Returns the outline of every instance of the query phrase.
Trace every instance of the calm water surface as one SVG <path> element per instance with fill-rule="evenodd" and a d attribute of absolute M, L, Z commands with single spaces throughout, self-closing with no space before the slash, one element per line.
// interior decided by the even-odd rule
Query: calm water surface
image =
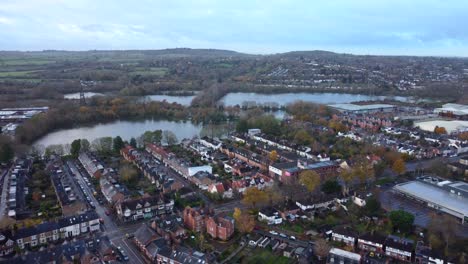
<path fill-rule="evenodd" d="M 412 100 L 410 98 L 397 96 L 371 96 L 359 94 L 328 93 L 292 93 L 270 94 L 248 93 L 229 93 L 219 101 L 226 106 L 233 106 L 238 105 L 242 106 L 247 104 L 252 105 L 254 102 L 258 105 L 272 105 L 276 104 L 279 106 L 283 106 L 299 100 L 316 103 L 326 104 L 349 103 L 359 101 L 374 101 L 388 99 L 392 99 L 400 101 Z"/>
<path fill-rule="evenodd" d="M 186 96 L 181 96 L 161 95 L 149 95 L 147 96 L 143 96 L 144 100 L 157 101 L 166 101 L 170 103 L 174 103 L 174 102 L 185 106 L 189 106 L 190 105 L 192 100 L 195 96 L 196 95 Z"/>
<path fill-rule="evenodd" d="M 97 138 L 110 136 L 111 137 L 121 136 L 125 140 L 129 140 L 133 137 L 137 138 L 146 131 L 150 130 L 153 131 L 159 129 L 173 131 L 179 140 L 179 141 L 185 138 L 191 138 L 199 135 L 202 130 L 202 126 L 193 124 L 190 122 L 179 122 L 163 120 L 145 120 L 141 121 L 119 121 L 103 124 L 98 124 L 93 126 L 68 129 L 61 130 L 54 132 L 48 134 L 34 143 L 36 145 L 41 145 L 46 146 L 58 144 L 69 144 L 76 139 L 86 138 L 91 142 Z"/>

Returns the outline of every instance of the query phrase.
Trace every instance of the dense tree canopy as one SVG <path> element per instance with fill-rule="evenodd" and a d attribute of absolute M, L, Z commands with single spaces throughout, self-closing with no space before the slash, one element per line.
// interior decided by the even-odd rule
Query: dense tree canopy
<path fill-rule="evenodd" d="M 73 157 L 76 158 L 78 157 L 81 147 L 81 140 L 79 139 L 74 140 L 71 144 L 71 147 L 70 152 Z"/>
<path fill-rule="evenodd" d="M 405 233 L 409 233 L 411 230 L 413 225 L 414 219 L 414 215 L 403 210 L 396 210 L 398 211 L 394 211 L 390 212 L 389 218 L 390 218 L 394 230 L 398 230 L 401 232 Z"/>
<path fill-rule="evenodd" d="M 310 170 L 306 170 L 302 172 L 301 172 L 299 176 L 299 182 L 306 187 L 309 192 L 315 192 L 318 187 L 320 186 L 321 180 L 320 176 L 317 172 Z"/>
<path fill-rule="evenodd" d="M 115 153 L 119 153 L 120 151 L 125 145 L 121 137 L 120 136 L 116 136 L 113 140 L 113 150 Z"/>
<path fill-rule="evenodd" d="M 12 142 L 8 137 L 0 135 L 0 163 L 4 163 L 8 162 L 13 159 L 14 155 L 13 143 Z"/>

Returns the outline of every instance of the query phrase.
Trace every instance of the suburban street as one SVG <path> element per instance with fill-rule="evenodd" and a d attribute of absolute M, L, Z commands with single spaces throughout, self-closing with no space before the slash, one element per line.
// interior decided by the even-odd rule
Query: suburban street
<path fill-rule="evenodd" d="M 6 210 L 7 206 L 8 183 L 9 181 L 9 174 L 8 172 L 10 171 L 11 167 L 8 169 L 6 169 L 2 171 L 1 179 L 0 183 L 2 187 L 1 193 L 0 206 L 0 222 L 4 218 L 7 212 Z"/>
<path fill-rule="evenodd" d="M 129 263 L 138 263 L 142 264 L 147 263 L 143 257 L 131 240 L 127 240 L 126 234 L 133 234 L 139 227 L 141 223 L 134 224 L 132 225 L 118 226 L 113 218 L 105 213 L 107 209 L 105 205 L 100 205 L 95 198 L 91 189 L 84 180 L 83 175 L 78 168 L 75 163 L 71 161 L 67 161 L 67 165 L 72 173 L 76 176 L 75 178 L 79 184 L 83 185 L 85 194 L 90 198 L 92 202 L 95 206 L 95 210 L 99 216 L 104 222 L 102 226 L 103 233 L 108 236 L 109 240 L 116 246 L 121 246 L 127 254 L 129 258 Z"/>

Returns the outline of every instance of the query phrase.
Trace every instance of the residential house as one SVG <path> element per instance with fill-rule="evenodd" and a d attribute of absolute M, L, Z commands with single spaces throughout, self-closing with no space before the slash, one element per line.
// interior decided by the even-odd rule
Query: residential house
<path fill-rule="evenodd" d="M 329 253 L 327 260 L 327 264 L 360 264 L 362 259 L 361 255 L 351 252 L 337 248 L 332 248 Z"/>
<path fill-rule="evenodd" d="M 124 222 L 128 222 L 135 221 L 141 219 L 146 219 L 151 218 L 157 215 L 169 214 L 173 212 L 174 202 L 172 199 L 168 199 L 163 196 L 152 196 L 150 197 L 146 197 L 126 200 L 117 202 L 115 206 L 119 220 Z"/>
<path fill-rule="evenodd" d="M 100 229 L 99 217 L 95 211 L 89 211 L 79 215 L 62 218 L 57 221 L 46 222 L 33 227 L 21 228 L 15 231 L 12 237 L 20 249 L 23 249 L 27 247 L 34 247 L 63 239 L 76 237 L 82 234 L 96 231 Z"/>
<path fill-rule="evenodd" d="M 206 136 L 200 139 L 199 142 L 206 147 L 210 148 L 214 150 L 218 150 L 221 147 L 222 143 L 222 142 L 217 139 L 213 139 Z"/>
<path fill-rule="evenodd" d="M 186 230 L 183 226 L 183 220 L 180 216 L 174 215 L 168 215 L 159 217 L 159 216 L 155 217 L 151 223 L 151 227 L 157 231 L 155 232 L 167 241 L 171 241 L 176 243 L 180 243 L 182 238 L 186 237 Z"/>
<path fill-rule="evenodd" d="M 99 179 L 101 190 L 102 193 L 105 198 L 109 204 L 113 205 L 118 202 L 123 200 L 126 196 L 118 190 L 109 180 L 107 177 L 104 176 Z"/>
<path fill-rule="evenodd" d="M 10 238 L 11 236 L 12 235 L 8 232 L 2 232 L 4 233 L 0 233 L 0 257 L 8 256 L 14 252 L 14 240 Z"/>
<path fill-rule="evenodd" d="M 331 238 L 332 240 L 337 242 L 341 242 L 349 246 L 354 248 L 357 240 L 358 235 L 352 230 L 350 228 L 344 227 L 340 227 L 342 228 L 338 228 L 334 229 Z"/>
<path fill-rule="evenodd" d="M 85 152 L 81 152 L 78 158 L 80 162 L 84 168 L 91 177 L 96 177 L 100 175 L 104 169 L 104 166 L 99 162 L 97 160 L 91 153 Z"/>
<path fill-rule="evenodd" d="M 234 220 L 232 217 L 226 216 L 222 216 L 214 217 L 208 216 L 205 220 L 205 224 L 207 233 L 213 238 L 215 238 L 226 241 L 226 240 L 230 239 L 234 232 L 235 228 Z"/>
<path fill-rule="evenodd" d="M 204 214 L 203 210 L 195 209 L 197 208 L 186 207 L 183 212 L 183 216 L 184 224 L 188 229 L 197 232 L 204 232 L 205 228 Z"/>
<path fill-rule="evenodd" d="M 385 242 L 385 255 L 397 260 L 397 261 L 408 262 L 413 262 L 414 256 L 414 252 L 413 248 L 415 243 L 411 240 L 406 239 L 394 236 L 388 236 Z"/>
<path fill-rule="evenodd" d="M 376 234 L 366 233 L 368 234 L 361 235 L 358 239 L 358 248 L 364 251 L 369 252 L 373 252 L 377 254 L 383 254 L 384 252 L 384 246 L 386 238 Z"/>
<path fill-rule="evenodd" d="M 152 254 L 147 250 L 147 246 L 152 242 L 158 238 L 158 237 L 155 231 L 150 227 L 146 224 L 143 224 L 135 231 L 133 240 L 135 244 L 145 257 L 147 257 L 149 260 L 154 261 L 155 256 Z"/>
<path fill-rule="evenodd" d="M 158 263 L 157 261 L 158 255 L 160 252 L 168 248 L 169 248 L 167 240 L 161 237 L 160 237 L 150 242 L 146 247 L 146 256 L 150 261 L 152 263 Z"/>
<path fill-rule="evenodd" d="M 415 254 L 415 263 L 422 264 L 444 264 L 445 262 L 443 256 L 437 253 L 428 246 L 425 246 L 422 242 L 418 242 L 416 247 Z"/>
<path fill-rule="evenodd" d="M 262 221 L 266 221 L 269 224 L 281 224 L 283 219 L 281 217 L 280 212 L 272 207 L 268 207 L 261 209 L 258 213 L 258 220 Z"/>
<path fill-rule="evenodd" d="M 131 146 L 130 145 L 126 145 L 125 147 L 120 150 L 120 154 L 123 156 L 125 160 L 132 162 L 134 161 L 140 156 L 137 150 Z"/>
<path fill-rule="evenodd" d="M 301 210 L 299 206 L 297 204 L 290 200 L 287 201 L 277 206 L 276 208 L 280 213 L 280 215 L 284 221 L 285 220 L 292 222 L 296 220 L 299 216 L 299 214 Z"/>
<path fill-rule="evenodd" d="M 198 172 L 188 179 L 199 188 L 203 190 L 208 190 L 208 187 L 212 184 L 216 182 L 216 178 L 211 173 L 204 171 L 200 171 Z"/>
<path fill-rule="evenodd" d="M 251 166 L 256 167 L 262 170 L 267 170 L 270 162 L 268 158 L 268 157 L 263 156 L 246 149 L 234 147 L 235 146 L 225 146 L 223 145 L 220 150 L 227 155 L 232 158 L 236 158 L 245 162 Z"/>
<path fill-rule="evenodd" d="M 156 264 L 164 264 L 168 263 L 175 264 L 187 264 L 191 263 L 204 264 L 209 263 L 204 253 L 199 252 L 192 249 L 187 248 L 179 246 L 181 247 L 173 248 L 167 247 L 163 248 L 158 252 L 156 260 Z"/>

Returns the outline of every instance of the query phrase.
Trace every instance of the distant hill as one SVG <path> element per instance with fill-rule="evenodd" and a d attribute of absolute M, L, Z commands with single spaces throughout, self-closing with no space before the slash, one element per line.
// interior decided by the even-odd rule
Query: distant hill
<path fill-rule="evenodd" d="M 176 58 L 181 57 L 204 57 L 208 58 L 225 57 L 246 57 L 251 55 L 228 50 L 212 49 L 201 49 L 179 48 L 172 49 L 152 50 L 100 50 L 78 51 L 51 50 L 37 51 L 0 51 L 0 56 L 7 58 L 12 57 L 18 58 L 19 57 L 42 57 L 55 58 L 59 57 L 72 58 L 109 58 L 111 57 L 116 60 L 121 59 L 138 59 L 156 57 L 163 57 L 168 58 L 172 57 Z"/>

